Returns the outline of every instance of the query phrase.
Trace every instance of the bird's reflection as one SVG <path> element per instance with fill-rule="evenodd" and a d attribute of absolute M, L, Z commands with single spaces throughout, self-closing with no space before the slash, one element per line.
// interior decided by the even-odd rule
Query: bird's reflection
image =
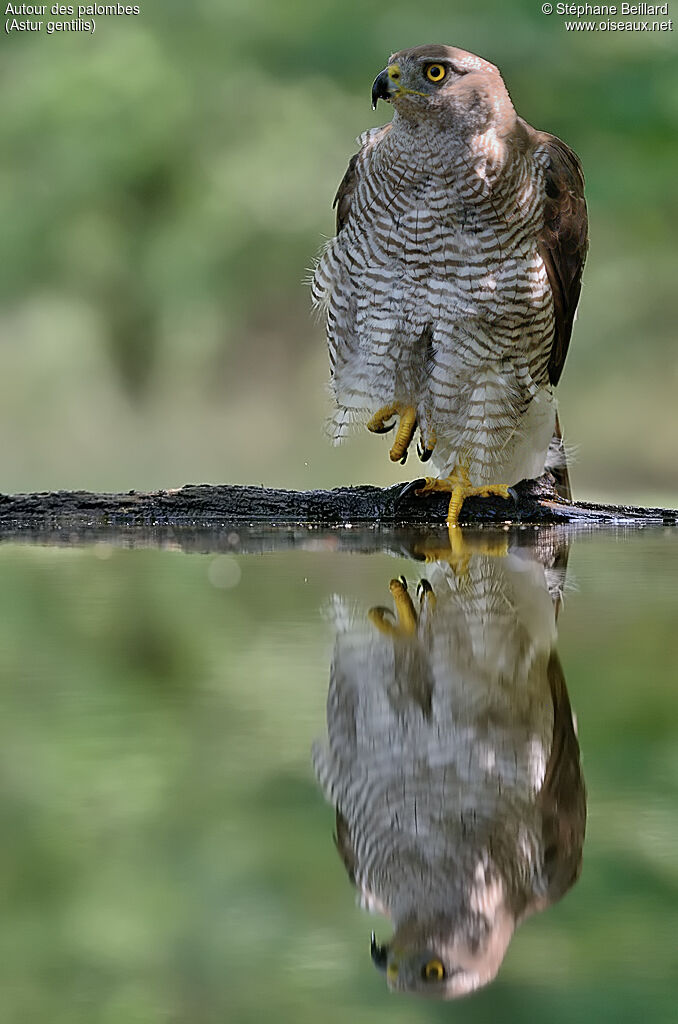
<path fill-rule="evenodd" d="M 336 631 L 327 708 L 328 741 L 314 746 L 314 767 L 328 800 L 336 807 L 336 846 L 364 907 L 390 917 L 395 934 L 384 946 L 372 938 L 372 960 L 385 971 L 389 988 L 448 998 L 464 994 L 487 984 L 497 973 L 518 922 L 561 898 L 580 873 L 586 809 L 577 738 L 562 669 L 555 649 L 557 612 L 561 599 L 567 550 L 559 546 L 553 550 L 509 549 L 503 557 L 481 551 L 465 558 L 463 569 L 453 560 L 433 561 L 413 594 L 403 578 L 390 581 L 391 606 L 359 611 L 337 598 L 333 609 Z"/>

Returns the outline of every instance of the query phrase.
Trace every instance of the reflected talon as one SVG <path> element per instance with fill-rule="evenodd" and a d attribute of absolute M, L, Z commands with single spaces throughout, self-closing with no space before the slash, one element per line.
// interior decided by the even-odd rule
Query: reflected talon
<path fill-rule="evenodd" d="M 425 578 L 421 578 L 417 586 L 417 595 L 422 613 L 427 606 L 432 610 L 436 605 L 436 597 L 430 582 Z"/>
<path fill-rule="evenodd" d="M 391 636 L 397 633 L 397 627 L 394 616 L 390 609 L 380 606 L 369 609 L 367 615 L 368 619 L 373 626 L 380 632 L 387 636 Z"/>
<path fill-rule="evenodd" d="M 391 580 L 389 586 L 395 605 L 398 625 L 395 630 L 402 635 L 411 635 L 416 632 L 417 622 L 417 614 L 413 603 L 407 589 L 406 577 L 402 576 L 400 578 Z"/>
<path fill-rule="evenodd" d="M 423 552 L 418 549 L 417 545 L 415 545 L 409 555 L 413 560 L 421 562 L 427 562 L 426 556 Z"/>
<path fill-rule="evenodd" d="M 417 612 L 408 591 L 405 576 L 390 580 L 389 588 L 395 605 L 396 612 L 395 617 L 390 610 L 382 606 L 377 606 L 369 610 L 368 619 L 377 630 L 387 636 L 412 636 L 417 630 Z"/>
<path fill-rule="evenodd" d="M 437 544 L 428 548 L 415 546 L 412 557 L 429 564 L 439 562 L 448 563 L 457 577 L 464 575 L 473 556 L 481 555 L 487 557 L 505 557 L 509 552 L 509 540 L 506 532 L 485 528 L 478 530 L 469 530 L 461 526 L 459 529 L 453 528 L 448 531 L 449 547 L 443 547 Z"/>

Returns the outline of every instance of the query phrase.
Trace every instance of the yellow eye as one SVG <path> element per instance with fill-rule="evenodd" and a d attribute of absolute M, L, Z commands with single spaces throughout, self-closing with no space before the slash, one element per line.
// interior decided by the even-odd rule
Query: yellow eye
<path fill-rule="evenodd" d="M 428 64 L 425 70 L 426 77 L 432 82 L 437 83 L 443 80 L 446 74 L 446 69 L 444 65 L 439 63 Z"/>
<path fill-rule="evenodd" d="M 440 981 L 444 979 L 445 973 L 444 967 L 441 961 L 437 959 L 433 959 L 426 964 L 422 972 L 423 977 L 427 981 Z"/>

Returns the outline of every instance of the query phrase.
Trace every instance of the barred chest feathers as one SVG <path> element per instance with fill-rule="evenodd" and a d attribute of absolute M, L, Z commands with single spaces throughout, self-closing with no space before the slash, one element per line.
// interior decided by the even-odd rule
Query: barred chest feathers
<path fill-rule="evenodd" d="M 326 248 L 314 275 L 314 300 L 326 311 L 333 389 L 339 411 L 334 422 L 335 440 L 342 439 L 350 422 L 365 423 L 380 408 L 391 403 L 414 406 L 423 435 L 436 435 L 434 465 L 444 473 L 464 458 L 474 482 L 537 476 L 542 471 L 555 420 L 555 406 L 547 376 L 554 329 L 553 303 L 545 266 L 536 242 L 543 223 L 545 152 L 511 153 L 493 130 L 475 137 L 469 145 L 433 124 L 412 125 L 396 117 L 392 124 L 363 133 L 356 167 L 357 181 L 346 224 Z"/>

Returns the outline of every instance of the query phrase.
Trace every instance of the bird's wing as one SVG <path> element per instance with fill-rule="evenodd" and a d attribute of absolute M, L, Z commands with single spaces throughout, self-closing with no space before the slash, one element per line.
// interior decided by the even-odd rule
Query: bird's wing
<path fill-rule="evenodd" d="M 544 868 L 547 890 L 543 906 L 556 902 L 576 881 L 581 871 L 582 853 L 586 822 L 586 795 L 581 771 L 579 746 L 563 673 L 556 651 L 551 653 L 548 667 L 548 677 L 554 712 L 552 747 L 539 800 L 542 813 L 542 825 L 544 852 Z"/>
<path fill-rule="evenodd" d="M 346 819 L 338 807 L 336 809 L 336 826 L 334 836 L 334 840 L 337 850 L 352 884 L 356 886 L 356 873 L 358 865 L 356 853 L 348 824 Z"/>
<path fill-rule="evenodd" d="M 336 208 L 336 232 L 338 235 L 348 220 L 354 195 L 359 179 L 360 173 L 359 164 L 361 155 L 366 148 L 370 148 L 381 140 L 390 130 L 391 125 L 389 124 L 367 131 L 360 137 L 361 149 L 351 157 L 346 171 L 339 186 L 333 201 L 333 208 Z"/>
<path fill-rule="evenodd" d="M 550 383 L 555 386 L 560 378 L 569 346 L 573 324 L 580 295 L 582 275 L 588 247 L 588 221 L 583 170 L 576 154 L 561 140 L 547 133 L 539 132 L 526 126 L 533 136 L 537 145 L 546 149 L 550 161 L 546 176 L 546 194 L 544 223 L 539 239 L 539 250 L 545 265 L 553 296 L 555 319 L 555 333 L 548 366 Z"/>
<path fill-rule="evenodd" d="M 336 208 L 336 233 L 339 234 L 348 219 L 352 198 L 357 184 L 358 174 L 356 169 L 359 153 L 355 153 L 351 158 L 333 201 L 333 208 Z"/>

